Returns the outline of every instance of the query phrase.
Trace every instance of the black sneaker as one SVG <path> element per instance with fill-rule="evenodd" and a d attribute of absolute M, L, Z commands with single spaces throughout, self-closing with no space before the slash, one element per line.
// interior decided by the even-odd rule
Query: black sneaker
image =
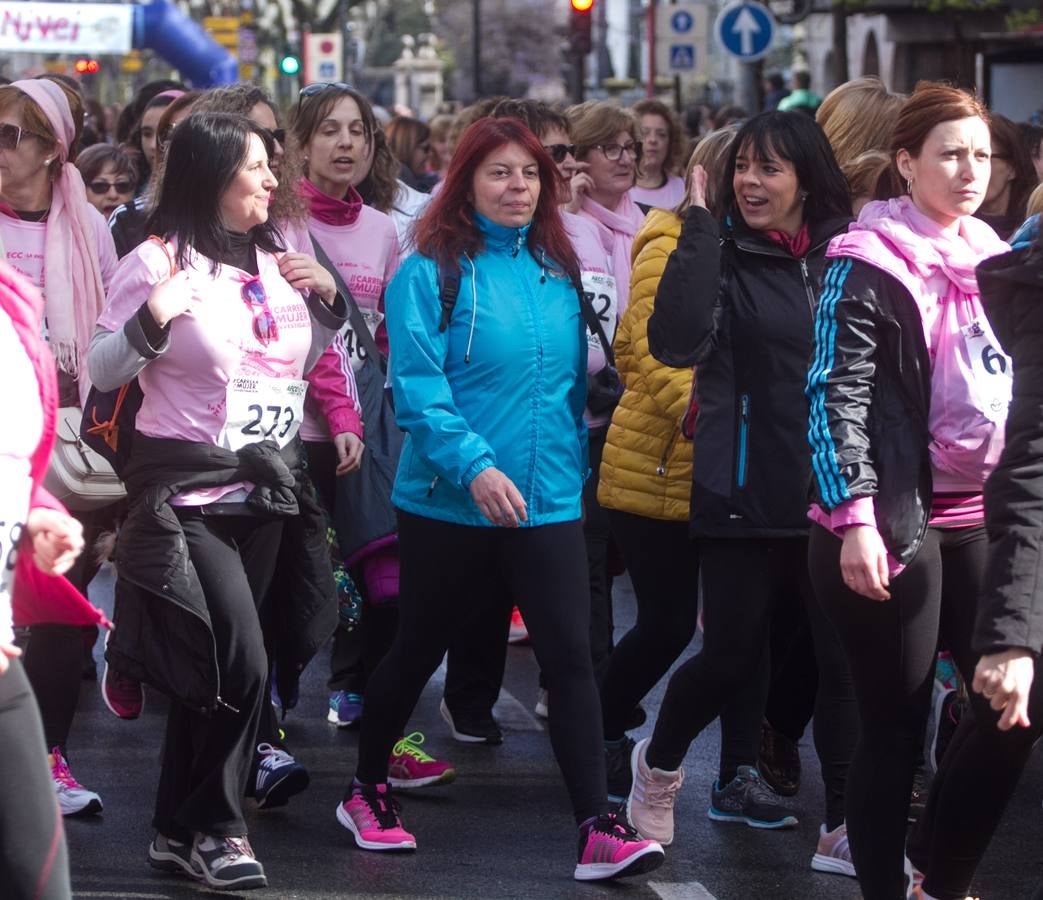
<path fill-rule="evenodd" d="M 179 842 L 157 833 L 148 849 L 147 860 L 152 867 L 165 872 L 184 875 L 193 878 L 200 878 L 201 874 L 194 866 L 191 859 L 192 849 L 192 843 L 188 842 L 184 843 Z"/>
<path fill-rule="evenodd" d="M 191 849 L 191 860 L 200 877 L 212 888 L 218 890 L 239 890 L 267 887 L 267 882 L 263 867 L 255 857 L 246 835 L 234 837 L 199 836 Z"/>
<path fill-rule="evenodd" d="M 605 751 L 607 792 L 609 801 L 613 803 L 622 803 L 629 796 L 633 781 L 631 762 L 631 756 L 636 741 L 625 735 L 622 740 L 617 742 L 605 741 Z"/>
<path fill-rule="evenodd" d="M 480 714 L 464 712 L 451 713 L 444 699 L 440 703 L 440 712 L 442 717 L 449 726 L 454 739 L 460 742 L 469 743 L 482 743 L 490 745 L 498 745 L 503 743 L 503 734 L 491 713 Z"/>
<path fill-rule="evenodd" d="M 310 782 L 310 777 L 306 768 L 287 752 L 268 743 L 262 743 L 257 746 L 258 764 L 254 793 L 258 808 L 273 808 L 286 805 L 290 798 L 304 790 Z"/>
<path fill-rule="evenodd" d="M 708 816 L 712 821 L 727 822 L 742 822 L 752 827 L 771 830 L 792 827 L 798 824 L 797 816 L 781 802 L 781 798 L 764 783 L 756 769 L 748 766 L 740 766 L 734 779 L 722 788 L 718 780 L 713 786 Z"/>
<path fill-rule="evenodd" d="M 801 779 L 801 761 L 797 744 L 775 729 L 765 720 L 762 725 L 758 770 L 763 781 L 776 793 L 781 796 L 793 796 L 798 792 Z"/>

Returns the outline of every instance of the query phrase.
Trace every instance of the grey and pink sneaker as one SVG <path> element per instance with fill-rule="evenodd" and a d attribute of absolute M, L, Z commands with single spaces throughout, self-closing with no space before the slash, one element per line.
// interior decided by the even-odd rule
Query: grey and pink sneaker
<path fill-rule="evenodd" d="M 666 854 L 658 841 L 643 839 L 628 822 L 621 809 L 589 820 L 580 827 L 579 844 L 579 859 L 574 872 L 575 880 L 592 881 L 643 874 L 658 868 L 664 860 Z"/>
<path fill-rule="evenodd" d="M 388 782 L 396 789 L 410 789 L 449 783 L 455 780 L 455 769 L 451 763 L 439 761 L 424 751 L 421 747 L 425 739 L 421 732 L 414 732 L 400 739 L 392 749 L 388 763 Z"/>
<path fill-rule="evenodd" d="M 111 667 L 106 659 L 101 686 L 102 697 L 106 705 L 113 714 L 122 719 L 131 720 L 136 719 L 142 714 L 144 703 L 144 691 L 141 683 L 118 672 Z M 106 635 L 106 649 L 110 634 Z"/>
<path fill-rule="evenodd" d="M 416 848 L 415 837 L 405 830 L 399 816 L 399 805 L 392 797 L 390 784 L 365 785 L 354 781 L 345 799 L 337 808 L 336 815 L 339 822 L 353 834 L 357 845 L 363 849 L 381 851 L 412 850 Z"/>

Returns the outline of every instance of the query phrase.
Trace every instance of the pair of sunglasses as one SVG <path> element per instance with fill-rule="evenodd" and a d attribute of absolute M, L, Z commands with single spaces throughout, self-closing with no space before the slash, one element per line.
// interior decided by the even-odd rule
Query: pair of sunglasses
<path fill-rule="evenodd" d="M 571 155 L 575 158 L 576 148 L 575 144 L 560 144 L 544 145 L 543 148 L 551 158 L 555 164 L 560 164 L 565 160 L 566 156 Z"/>
<path fill-rule="evenodd" d="M 260 128 L 268 134 L 274 141 L 283 146 L 286 144 L 286 130 L 282 128 L 278 128 L 271 130 L 258 126 Z"/>
<path fill-rule="evenodd" d="M 260 343 L 266 347 L 274 340 L 278 340 L 279 334 L 276 320 L 269 307 L 266 293 L 258 275 L 243 283 L 241 290 L 241 297 L 252 311 L 254 316 L 252 325 L 254 335 Z"/>
<path fill-rule="evenodd" d="M 129 181 L 123 180 L 112 182 L 101 179 L 97 179 L 87 184 L 87 188 L 93 193 L 97 195 L 103 195 L 114 189 L 120 194 L 132 192 L 134 185 Z"/>
<path fill-rule="evenodd" d="M 354 86 L 350 83 L 338 82 L 315 82 L 303 88 L 299 91 L 299 97 L 310 97 L 328 88 L 336 88 L 344 90 L 355 90 Z"/>
<path fill-rule="evenodd" d="M 21 127 L 8 123 L 0 123 L 0 149 L 7 150 L 14 150 L 19 146 L 23 138 L 28 137 L 34 137 L 43 140 L 42 136 Z"/>

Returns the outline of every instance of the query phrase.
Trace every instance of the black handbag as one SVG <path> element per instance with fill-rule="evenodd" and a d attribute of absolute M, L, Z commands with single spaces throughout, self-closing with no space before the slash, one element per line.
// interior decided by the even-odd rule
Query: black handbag
<path fill-rule="evenodd" d="M 365 352 L 365 358 L 355 376 L 360 411 L 365 430 L 365 448 L 359 470 L 337 478 L 334 524 L 343 558 L 349 559 L 365 546 L 397 532 L 396 512 L 391 502 L 391 494 L 405 436 L 397 425 L 391 394 L 386 387 L 387 359 L 379 350 L 350 291 L 328 256 L 312 237 L 315 259 L 333 276 L 338 290 L 347 303 L 349 319 L 358 343 Z"/>
<path fill-rule="evenodd" d="M 611 344 L 608 340 L 600 319 L 590 300 L 582 289 L 582 285 L 577 285 L 583 317 L 591 333 L 597 336 L 602 345 L 606 360 L 606 366 L 598 372 L 587 376 L 587 408 L 595 416 L 599 417 L 611 414 L 625 390 L 615 365 L 614 353 Z"/>

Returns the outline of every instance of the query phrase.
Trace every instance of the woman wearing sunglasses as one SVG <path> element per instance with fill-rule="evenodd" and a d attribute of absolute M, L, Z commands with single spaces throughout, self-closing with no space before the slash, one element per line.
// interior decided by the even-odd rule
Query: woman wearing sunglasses
<path fill-rule="evenodd" d="M 122 148 L 100 142 L 85 149 L 79 156 L 76 164 L 86 185 L 88 200 L 102 215 L 107 220 L 120 205 L 131 202 L 138 175 L 136 163 L 132 156 Z"/>
<path fill-rule="evenodd" d="M 105 303 L 105 290 L 118 262 L 103 217 L 89 203 L 81 175 L 74 164 L 83 118 L 82 104 L 77 94 L 55 82 L 35 78 L 0 87 L 0 234 L 5 260 L 44 293 L 45 305 L 41 335 L 49 344 L 58 364 L 59 406 L 80 406 L 87 389 L 86 355 L 94 324 Z M 35 623 L 29 628 L 25 656 L 26 671 L 41 707 L 56 792 L 64 815 L 96 813 L 103 807 L 99 795 L 76 782 L 64 757 L 76 708 L 83 663 L 84 636 L 80 628 L 61 624 Z M 68 576 L 82 593 L 97 570 L 93 552 L 84 553 Z M 97 539 L 106 510 L 79 515 L 88 547 Z"/>
<path fill-rule="evenodd" d="M 572 180 L 572 201 L 567 209 L 593 222 L 610 257 L 615 280 L 620 316 L 625 312 L 630 281 L 632 243 L 645 214 L 631 196 L 630 191 L 634 184 L 642 147 L 638 125 L 631 113 L 608 103 L 592 101 L 568 110 L 572 139 L 576 146 L 577 167 Z"/>
<path fill-rule="evenodd" d="M 130 511 L 117 540 L 119 623 L 107 650 L 110 662 L 127 675 L 153 684 L 172 697 L 148 858 L 155 868 L 198 878 L 221 890 L 264 886 L 267 879 L 247 840 L 241 804 L 255 752 L 258 724 L 268 696 L 268 662 L 256 607 L 269 585 L 287 517 L 305 515 L 302 450 L 298 435 L 306 390 L 304 378 L 345 320 L 345 307 L 329 274 L 307 255 L 288 251 L 269 213 L 270 195 L 278 185 L 267 164 L 274 149 L 269 131 L 240 116 L 200 112 L 179 123 L 171 139 L 148 230 L 159 238 L 143 243 L 122 262 L 90 349 L 91 378 L 100 390 L 112 390 L 137 375 L 143 394 L 131 459 L 125 473 Z M 327 557 L 324 575 L 318 566 L 314 577 L 330 579 Z"/>

